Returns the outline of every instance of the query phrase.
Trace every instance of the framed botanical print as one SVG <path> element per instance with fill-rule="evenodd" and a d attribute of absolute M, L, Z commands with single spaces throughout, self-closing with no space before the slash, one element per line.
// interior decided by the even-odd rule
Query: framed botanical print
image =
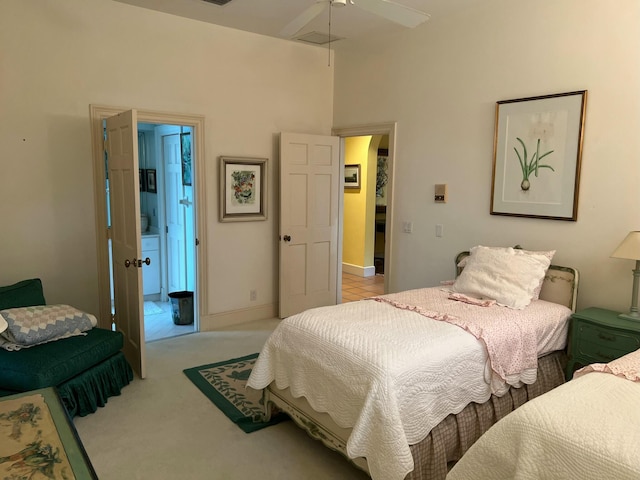
<path fill-rule="evenodd" d="M 496 114 L 491 201 L 491 214 L 573 221 L 577 220 L 578 199 L 587 90 L 496 102 Z"/>

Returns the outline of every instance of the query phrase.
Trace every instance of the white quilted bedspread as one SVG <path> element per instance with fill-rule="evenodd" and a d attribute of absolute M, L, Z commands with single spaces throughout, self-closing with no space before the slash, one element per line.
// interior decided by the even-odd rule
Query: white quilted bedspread
<path fill-rule="evenodd" d="M 636 480 L 640 477 L 640 384 L 607 373 L 593 372 L 571 381 L 523 405 L 496 424 L 472 446 L 447 476 L 447 480 L 475 480 L 481 478 L 506 478 L 526 480 L 600 480 L 604 479 Z"/>
<path fill-rule="evenodd" d="M 470 402 L 482 403 L 491 396 L 489 361 L 483 343 L 460 327 L 382 302 L 361 301 L 309 310 L 282 321 L 267 341 L 254 367 L 247 386 L 257 389 L 266 388 L 273 380 L 279 389 L 290 388 L 294 397 L 304 396 L 316 411 L 328 413 L 339 426 L 353 429 L 347 444 L 347 453 L 350 458 L 365 457 L 373 480 L 403 479 L 413 468 L 413 460 L 409 446 L 423 440 L 435 425 L 452 413 L 458 413 Z M 422 289 L 443 302 L 448 294 L 438 288 Z M 448 300 L 460 308 L 484 308 L 461 303 Z M 558 349 L 564 346 L 563 335 Z"/>

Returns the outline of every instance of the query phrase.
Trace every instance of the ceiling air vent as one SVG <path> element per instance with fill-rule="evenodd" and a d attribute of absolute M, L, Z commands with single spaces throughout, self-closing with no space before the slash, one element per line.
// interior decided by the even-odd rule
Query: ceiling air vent
<path fill-rule="evenodd" d="M 202 0 L 208 3 L 211 3 L 216 5 L 223 6 L 232 1 L 230 0 Z"/>
<path fill-rule="evenodd" d="M 342 39 L 345 37 L 330 36 L 324 33 L 314 31 L 295 38 L 295 40 L 318 45 L 324 45 L 330 42 L 334 42 Z"/>

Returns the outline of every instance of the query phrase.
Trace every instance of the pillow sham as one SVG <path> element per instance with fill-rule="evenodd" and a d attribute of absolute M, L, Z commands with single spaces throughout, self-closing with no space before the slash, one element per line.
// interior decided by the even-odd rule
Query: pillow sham
<path fill-rule="evenodd" d="M 542 255 L 548 258 L 550 263 L 557 250 L 543 251 L 531 251 L 522 249 L 518 246 L 512 248 L 528 255 Z M 533 295 L 532 300 L 538 300 L 545 277 L 543 276 L 535 290 Z M 457 267 L 464 268 L 470 256 L 466 256 L 458 262 Z M 484 247 L 497 250 L 506 250 L 511 247 Z"/>
<path fill-rule="evenodd" d="M 494 300 L 500 305 L 515 309 L 523 309 L 532 301 L 536 290 L 542 282 L 550 263 L 548 256 L 524 251 L 508 247 L 494 247 L 476 246 L 471 249 L 464 269 L 455 281 L 451 288 L 455 292 Z"/>

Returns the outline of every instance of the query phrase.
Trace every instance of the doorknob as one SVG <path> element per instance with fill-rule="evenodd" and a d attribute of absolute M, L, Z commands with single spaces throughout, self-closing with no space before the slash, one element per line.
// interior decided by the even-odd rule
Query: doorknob
<path fill-rule="evenodd" d="M 291 241 L 291 237 L 288 235 L 284 235 L 283 239 L 286 243 L 287 242 Z"/>
<path fill-rule="evenodd" d="M 125 268 L 130 268 L 128 267 L 132 264 L 131 263 L 127 258 L 124 262 Z"/>
<path fill-rule="evenodd" d="M 140 259 L 138 260 L 137 261 L 137 267 L 140 268 L 141 268 L 143 264 L 150 265 L 151 261 L 149 257 L 146 257 L 145 260 Z M 134 259 L 134 264 L 136 263 L 136 259 Z"/>

